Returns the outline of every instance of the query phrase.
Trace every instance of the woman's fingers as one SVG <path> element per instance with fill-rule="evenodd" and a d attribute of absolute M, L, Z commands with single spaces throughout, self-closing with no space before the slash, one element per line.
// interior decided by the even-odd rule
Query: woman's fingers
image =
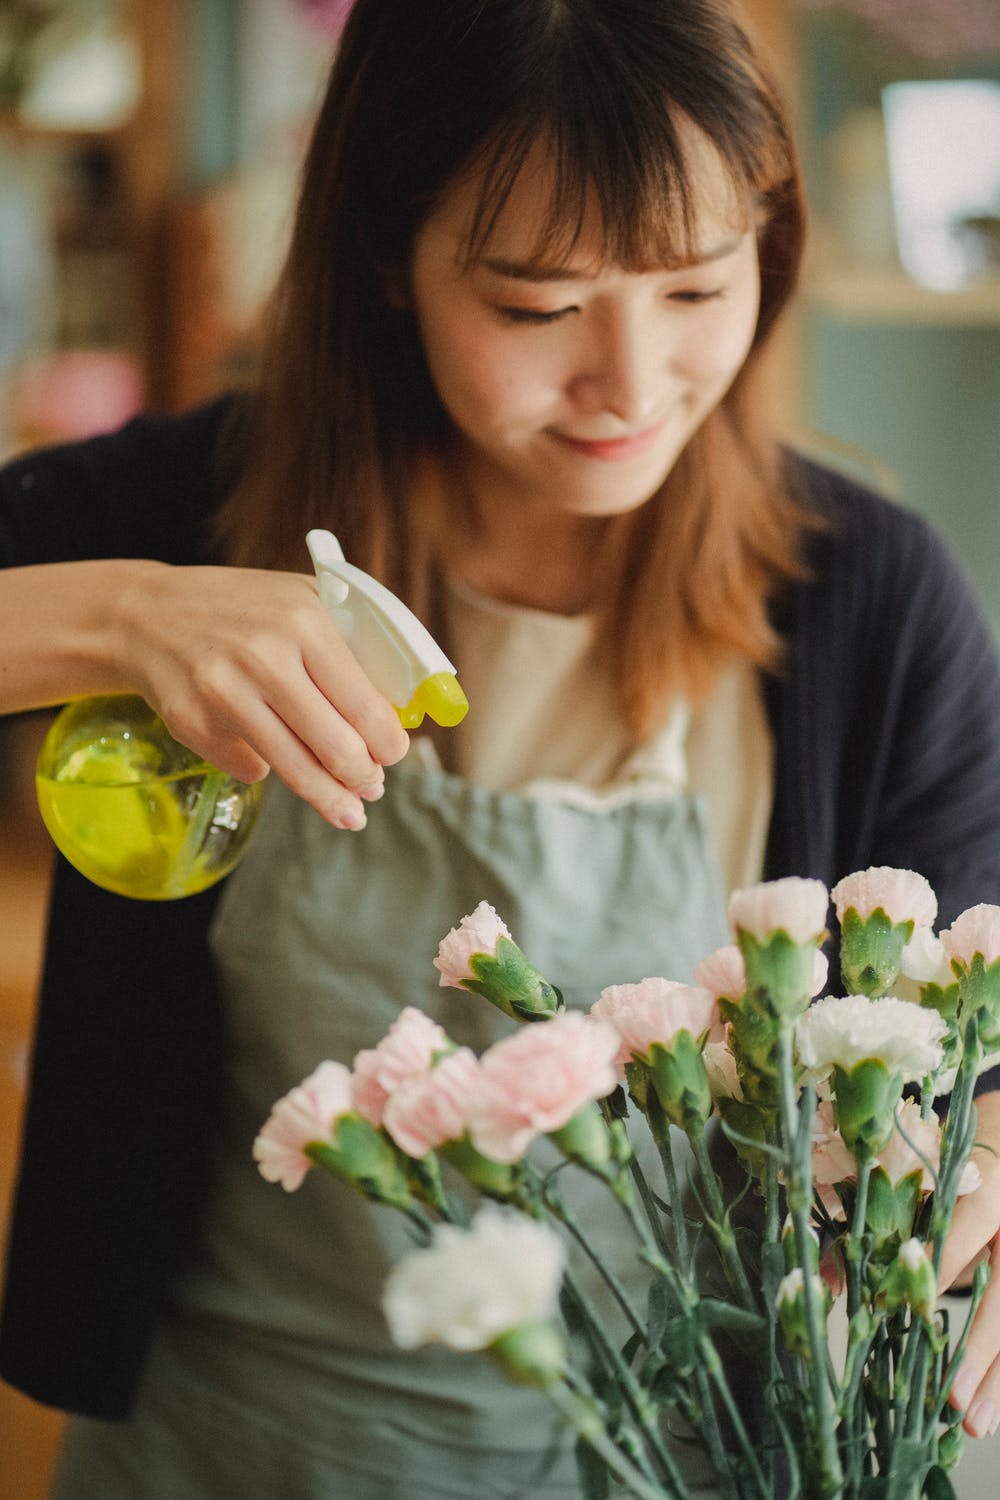
<path fill-rule="evenodd" d="M 156 599 L 143 599 L 143 617 L 135 620 L 129 651 L 140 686 L 179 740 L 240 780 L 257 781 L 271 769 L 330 822 L 343 827 L 362 827 L 365 820 L 363 802 L 381 796 L 385 766 L 401 759 L 410 744 L 393 707 L 365 674 L 319 601 L 314 580 L 307 576 L 242 570 L 165 568 L 155 575 Z"/>
<path fill-rule="evenodd" d="M 1000 1248 L 1000 1235 L 994 1239 L 991 1254 L 991 1277 L 973 1323 L 961 1368 L 950 1395 L 951 1405 L 965 1413 L 964 1426 L 971 1435 L 977 1437 L 992 1436 L 1000 1426 Z"/>

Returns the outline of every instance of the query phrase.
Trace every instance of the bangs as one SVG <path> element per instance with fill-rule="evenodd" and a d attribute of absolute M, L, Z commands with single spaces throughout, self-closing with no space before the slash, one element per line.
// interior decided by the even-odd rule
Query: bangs
<path fill-rule="evenodd" d="M 546 166 L 546 197 L 539 203 L 537 239 L 527 255 L 528 264 L 551 271 L 570 264 L 586 225 L 603 261 L 634 271 L 681 268 L 698 260 L 704 247 L 699 240 L 699 227 L 706 208 L 723 214 L 737 232 L 757 226 L 793 174 L 789 161 L 760 159 L 749 138 L 742 142 L 718 136 L 659 96 L 645 111 L 634 108 L 630 118 L 608 122 L 599 107 L 527 119 L 496 132 L 472 163 L 467 176 L 479 183 L 463 253 L 466 269 L 482 259 L 510 195 L 521 174 L 543 159 Z"/>

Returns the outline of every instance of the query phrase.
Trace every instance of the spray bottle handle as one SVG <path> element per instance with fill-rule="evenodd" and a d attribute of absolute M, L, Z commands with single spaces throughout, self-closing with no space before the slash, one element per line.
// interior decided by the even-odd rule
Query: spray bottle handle
<path fill-rule="evenodd" d="M 405 729 L 417 728 L 427 714 L 442 727 L 459 724 L 470 705 L 456 679 L 455 668 L 423 625 L 401 601 L 374 578 L 346 561 L 338 540 L 327 530 L 313 529 L 306 539 L 319 585 L 320 598 L 360 664 L 377 688 L 392 702 Z"/>

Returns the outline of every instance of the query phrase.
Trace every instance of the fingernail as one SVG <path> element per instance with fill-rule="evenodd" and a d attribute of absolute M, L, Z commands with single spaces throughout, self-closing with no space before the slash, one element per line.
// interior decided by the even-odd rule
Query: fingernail
<path fill-rule="evenodd" d="M 990 1399 L 983 1398 L 975 1403 L 966 1417 L 966 1426 L 977 1437 L 992 1436 L 1000 1422 L 1000 1414 Z"/>
<path fill-rule="evenodd" d="M 952 1389 L 952 1400 L 957 1407 L 963 1410 L 968 1406 L 974 1395 L 978 1384 L 976 1377 L 971 1371 L 964 1371 L 957 1377 Z"/>
<path fill-rule="evenodd" d="M 384 795 L 385 789 L 384 779 L 378 779 L 368 783 L 357 789 L 360 797 L 367 801 L 376 801 Z"/>
<path fill-rule="evenodd" d="M 367 819 L 363 808 L 351 806 L 340 815 L 339 826 L 346 830 L 353 831 L 359 831 L 366 826 Z"/>

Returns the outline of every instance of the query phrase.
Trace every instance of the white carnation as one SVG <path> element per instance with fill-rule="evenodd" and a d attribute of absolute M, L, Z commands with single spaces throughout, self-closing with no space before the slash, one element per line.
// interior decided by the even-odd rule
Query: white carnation
<path fill-rule="evenodd" d="M 917 926 L 909 943 L 905 944 L 901 952 L 900 969 L 903 975 L 919 984 L 934 983 L 945 989 L 954 982 L 955 977 L 951 969 L 947 954 L 941 941 L 928 926 Z"/>
<path fill-rule="evenodd" d="M 778 930 L 784 931 L 794 942 L 804 943 L 818 939 L 825 930 L 829 897 L 825 885 L 819 880 L 788 877 L 732 892 L 728 907 L 729 922 L 734 931 L 744 930 L 763 942 Z"/>
<path fill-rule="evenodd" d="M 948 957 L 966 968 L 970 967 L 976 954 L 980 954 L 987 968 L 1000 958 L 1000 906 L 982 903 L 966 910 L 957 918 L 952 927 L 941 933 L 941 940 Z"/>
<path fill-rule="evenodd" d="M 917 926 L 932 926 L 937 914 L 937 901 L 934 891 L 925 877 L 913 871 L 882 866 L 869 868 L 846 876 L 834 886 L 831 895 L 836 908 L 838 921 L 843 922 L 847 909 L 853 909 L 864 922 L 876 909 L 881 908 L 895 925 L 911 921 Z"/>
<path fill-rule="evenodd" d="M 940 1066 L 943 1054 L 941 1043 L 948 1027 L 939 1013 L 890 996 L 872 1000 L 862 994 L 829 998 L 816 1003 L 797 1022 L 797 1044 L 800 1063 L 816 1078 L 827 1078 L 837 1065 L 847 1072 L 864 1060 L 879 1058 L 891 1072 L 901 1074 L 905 1082 L 921 1080 Z"/>
<path fill-rule="evenodd" d="M 406 1255 L 390 1271 L 383 1294 L 383 1306 L 392 1337 L 402 1349 L 436 1342 L 461 1351 L 486 1348 L 504 1333 L 525 1323 L 547 1319 L 555 1315 L 565 1262 L 564 1244 L 550 1228 L 496 1205 L 486 1204 L 477 1212 L 468 1230 L 446 1224 L 436 1226 L 431 1245 Z"/>

